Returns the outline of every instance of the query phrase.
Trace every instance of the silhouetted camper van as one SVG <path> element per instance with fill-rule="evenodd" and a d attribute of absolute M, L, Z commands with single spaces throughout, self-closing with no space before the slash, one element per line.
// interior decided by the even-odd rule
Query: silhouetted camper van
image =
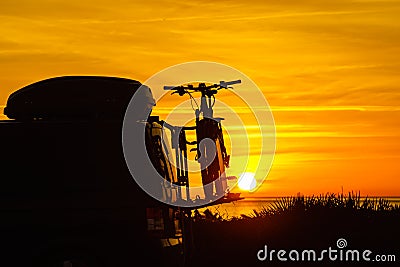
<path fill-rule="evenodd" d="M 150 107 L 155 104 L 150 89 L 142 86 L 138 81 L 118 77 L 67 76 L 51 78 L 31 84 L 12 93 L 9 97 L 4 112 L 10 120 L 0 121 L 1 152 L 0 157 L 1 176 L 0 183 L 0 234 L 1 238 L 0 265 L 9 267 L 14 266 L 70 266 L 102 266 L 107 267 L 134 266 L 144 261 L 146 266 L 176 266 L 181 251 L 179 247 L 182 232 L 177 209 L 162 204 L 149 196 L 139 188 L 131 176 L 125 162 L 121 142 L 121 131 L 124 113 L 131 97 L 141 88 L 143 96 L 143 108 Z"/>

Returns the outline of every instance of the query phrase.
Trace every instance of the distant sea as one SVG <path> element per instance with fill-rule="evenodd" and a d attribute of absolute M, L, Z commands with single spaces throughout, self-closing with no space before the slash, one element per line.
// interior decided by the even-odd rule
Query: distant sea
<path fill-rule="evenodd" d="M 213 213 L 217 213 L 224 218 L 228 219 L 234 217 L 239 217 L 243 214 L 248 216 L 252 216 L 254 210 L 259 211 L 277 201 L 282 198 L 276 197 L 272 198 L 251 198 L 240 200 L 230 203 L 226 203 L 208 207 Z M 378 199 L 380 198 L 388 200 L 390 203 L 400 205 L 400 197 L 368 197 L 368 199 Z M 207 208 L 203 208 L 198 210 L 201 214 Z M 366 198 L 361 197 L 361 201 Z"/>

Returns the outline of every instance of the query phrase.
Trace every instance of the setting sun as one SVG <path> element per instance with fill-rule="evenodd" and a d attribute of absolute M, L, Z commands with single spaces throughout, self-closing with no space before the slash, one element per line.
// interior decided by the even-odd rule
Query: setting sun
<path fill-rule="evenodd" d="M 246 191 L 249 191 L 255 188 L 257 184 L 257 182 L 255 178 L 255 174 L 254 173 L 246 172 L 244 173 L 242 173 L 239 178 L 238 183 L 239 188 Z"/>

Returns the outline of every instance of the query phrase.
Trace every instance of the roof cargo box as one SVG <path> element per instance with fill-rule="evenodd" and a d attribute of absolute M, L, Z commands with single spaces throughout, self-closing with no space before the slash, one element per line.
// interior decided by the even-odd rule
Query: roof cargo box
<path fill-rule="evenodd" d="M 22 120 L 86 119 L 119 118 L 123 118 L 127 106 L 134 93 L 143 85 L 140 82 L 126 78 L 99 76 L 61 76 L 43 80 L 26 86 L 16 91 L 9 96 L 4 112 L 7 117 L 11 119 Z M 150 88 L 143 86 L 147 91 L 148 101 L 154 102 Z"/>

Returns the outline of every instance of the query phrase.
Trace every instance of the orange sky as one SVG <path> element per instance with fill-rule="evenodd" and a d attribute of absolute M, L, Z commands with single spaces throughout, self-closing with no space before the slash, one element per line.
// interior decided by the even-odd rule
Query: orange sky
<path fill-rule="evenodd" d="M 381 1 L 366 0 L 244 1 L 141 1 L 121 0 L 107 1 L 1 0 L 0 12 L 0 105 L 4 105 L 9 94 L 20 87 L 45 78 L 62 75 L 101 75 L 126 77 L 144 81 L 157 72 L 172 65 L 195 60 L 214 61 L 232 66 L 250 77 L 263 91 L 272 109 L 276 124 L 277 148 L 275 159 L 269 175 L 262 186 L 250 196 L 274 196 L 300 193 L 313 194 L 356 190 L 368 195 L 400 195 L 399 165 L 400 137 L 400 62 L 400 2 L 395 0 Z"/>

